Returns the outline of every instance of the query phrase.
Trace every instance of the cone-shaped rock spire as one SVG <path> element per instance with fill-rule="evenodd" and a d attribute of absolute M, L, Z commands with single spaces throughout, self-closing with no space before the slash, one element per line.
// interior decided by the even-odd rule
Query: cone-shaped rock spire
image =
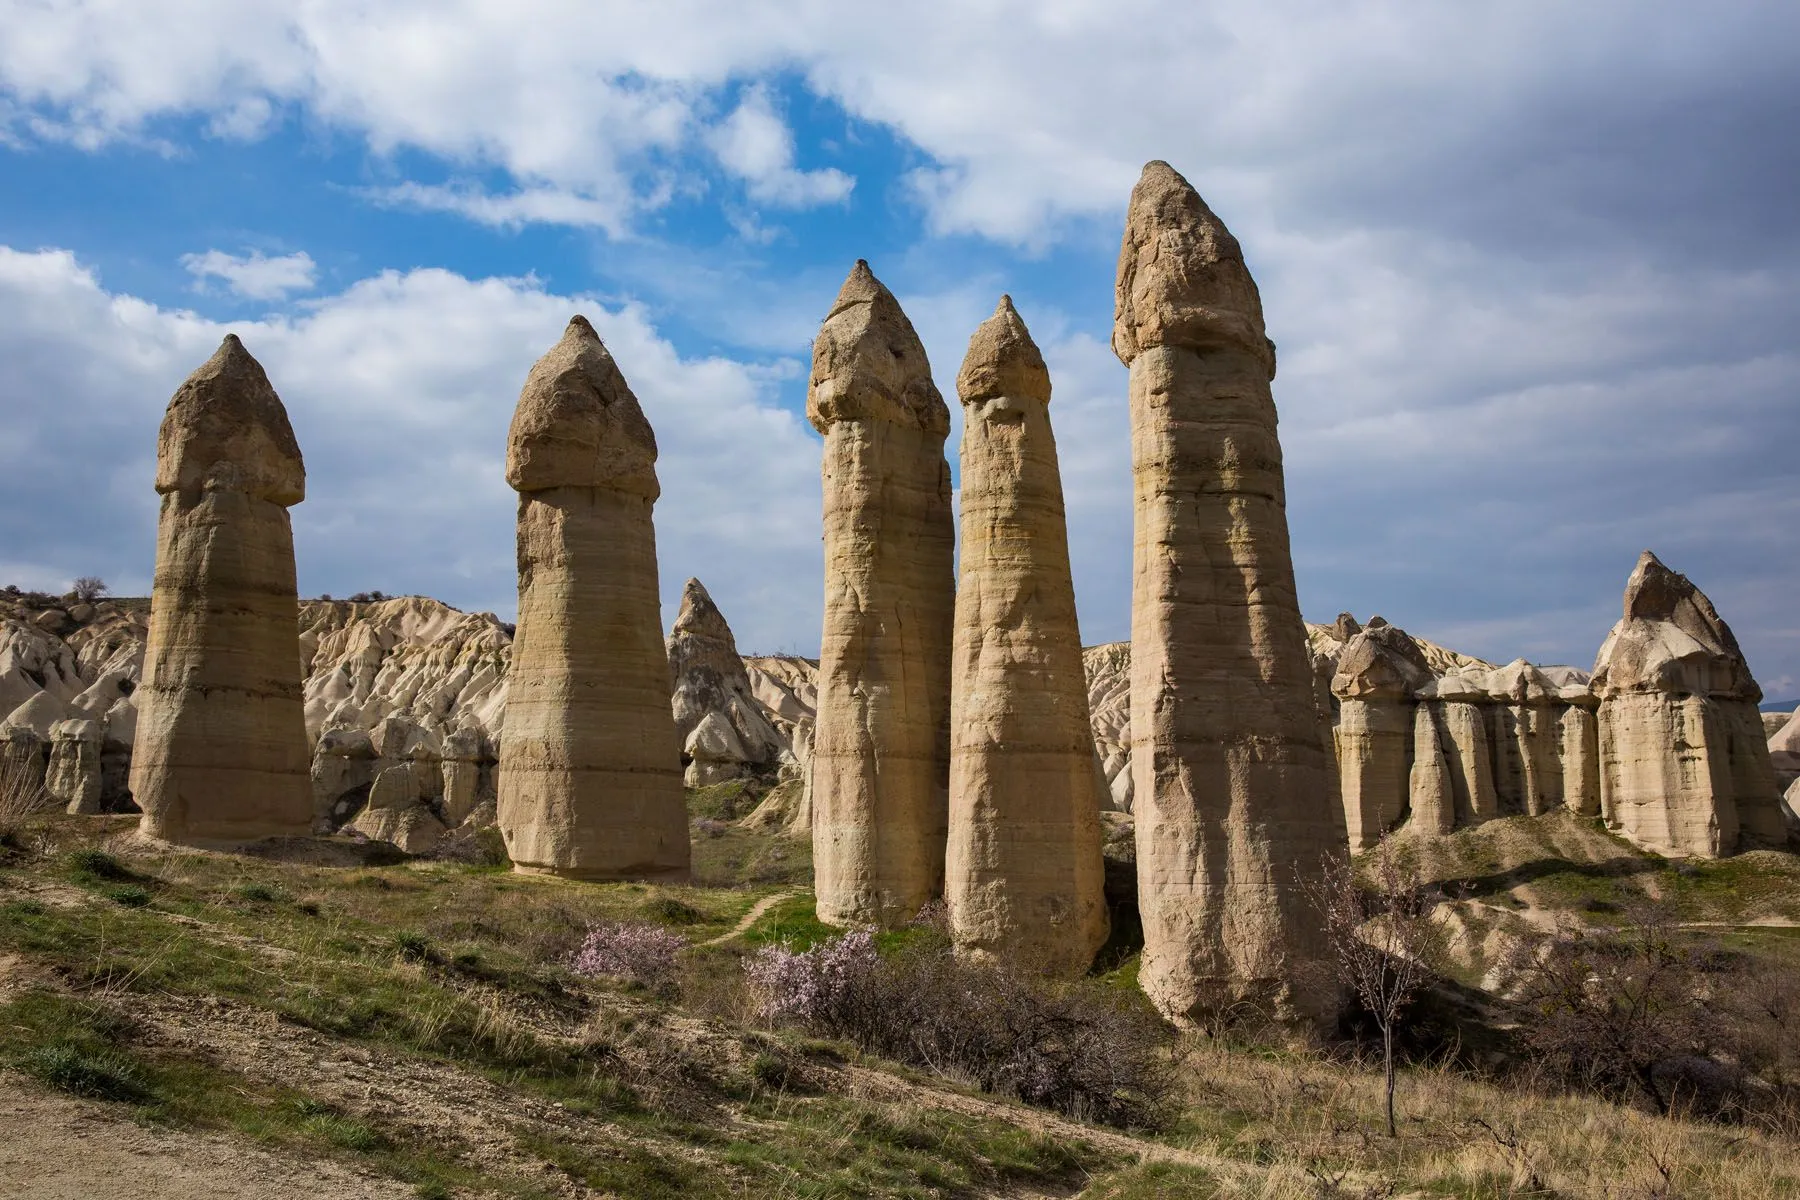
<path fill-rule="evenodd" d="M 1008 297 L 1003 297 L 994 315 L 976 329 L 957 380 L 966 420 L 961 449 L 961 545 L 952 660 L 950 824 L 945 885 L 952 932 L 959 947 L 979 953 L 1002 954 L 1054 972 L 1078 973 L 1086 969 L 1107 934 L 1099 819 L 1105 788 L 1095 762 L 1056 448 L 1049 418 L 1050 380 L 1041 355 Z"/>
<path fill-rule="evenodd" d="M 149 837 L 189 844 L 225 844 L 275 835 L 305 835 L 311 828 L 310 754 L 304 722 L 294 550 L 287 507 L 305 498 L 304 464 L 284 408 L 262 368 L 234 335 L 227 335 L 216 353 L 187 379 L 172 399 L 159 432 L 156 488 L 162 495 L 152 607 L 130 788 L 144 814 L 140 829 Z"/>
<path fill-rule="evenodd" d="M 1132 736 L 1139 894 L 1146 939 L 1141 977 L 1146 992 L 1165 1014 L 1179 1020 L 1226 1012 L 1238 1004 L 1315 1020 L 1335 1006 L 1335 997 L 1300 982 L 1325 948 L 1303 886 L 1326 854 L 1343 852 L 1344 828 L 1335 779 L 1315 713 L 1311 667 L 1295 592 L 1274 404 L 1268 386 L 1274 363 L 1257 292 L 1235 239 L 1184 179 L 1165 163 L 1152 162 L 1132 193 L 1119 261 L 1113 346 L 1130 370 L 1134 487 Z"/>
<path fill-rule="evenodd" d="M 756 769 L 772 768 L 781 757 L 784 741 L 755 700 L 749 676 L 724 616 L 699 580 L 690 578 L 684 588 L 681 606 L 665 647 L 674 688 L 673 707 L 676 731 L 685 761 L 684 778 L 689 786 L 703 786 L 736 778 Z"/>
<path fill-rule="evenodd" d="M 1622 619 L 1609 634 L 1598 655 L 1590 687 L 1600 699 L 1598 722 L 1601 808 L 1611 826 L 1657 852 L 1715 857 L 1737 851 L 1742 839 L 1780 845 L 1786 836 L 1779 791 L 1757 707 L 1762 695 L 1730 629 L 1700 589 L 1645 550 L 1626 585 Z"/>
<path fill-rule="evenodd" d="M 576 315 L 557 344 L 533 366 L 522 390 L 509 435 L 506 479 L 520 494 L 518 518 L 519 612 L 500 747 L 498 822 L 517 869 L 585 878 L 680 877 L 689 871 L 689 848 L 678 746 L 671 711 L 670 675 L 662 635 L 652 508 L 658 493 L 655 436 L 631 390 L 590 323 Z"/>
<path fill-rule="evenodd" d="M 825 439 L 822 467 L 825 567 L 825 605 L 811 779 L 817 908 L 820 919 L 837 924 L 903 922 L 940 893 L 944 871 L 948 762 L 949 650 L 954 595 L 952 518 L 949 473 L 943 453 L 949 417 L 918 336 L 891 294 L 860 260 L 852 270 L 815 340 L 807 403 L 809 419 Z"/>

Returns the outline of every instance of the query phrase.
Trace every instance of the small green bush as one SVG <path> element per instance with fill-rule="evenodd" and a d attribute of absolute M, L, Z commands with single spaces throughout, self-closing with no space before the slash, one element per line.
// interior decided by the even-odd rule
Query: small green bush
<path fill-rule="evenodd" d="M 243 900 L 259 903 L 276 903 L 286 899 L 279 889 L 269 884 L 258 882 L 245 885 L 236 889 L 236 895 Z"/>
<path fill-rule="evenodd" d="M 101 895 L 125 907 L 138 908 L 147 906 L 151 900 L 151 894 L 141 886 L 132 884 L 104 888 Z"/>
<path fill-rule="evenodd" d="M 69 872 L 76 877 L 89 880 L 126 881 L 134 878 L 133 873 L 111 854 L 96 849 L 86 848 L 70 852 L 65 858 Z"/>
<path fill-rule="evenodd" d="M 86 1050 L 67 1042 L 31 1048 L 19 1057 L 18 1066 L 25 1073 L 51 1086 L 78 1096 L 118 1102 L 141 1103 L 152 1098 L 135 1064 L 119 1054 Z"/>

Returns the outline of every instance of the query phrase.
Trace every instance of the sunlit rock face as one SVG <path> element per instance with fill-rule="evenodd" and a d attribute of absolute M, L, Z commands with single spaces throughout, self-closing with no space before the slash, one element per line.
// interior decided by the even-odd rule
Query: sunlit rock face
<path fill-rule="evenodd" d="M 1661 853 L 1713 857 L 1731 853 L 1746 843 L 1781 844 L 1786 836 L 1779 791 L 1757 705 L 1762 695 L 1730 630 L 1698 587 L 1645 551 L 1626 586 L 1622 618 L 1601 647 L 1593 674 L 1593 690 L 1600 700 L 1598 715 L 1600 802 L 1608 823 L 1632 840 Z"/>
<path fill-rule="evenodd" d="M 963 952 L 1000 956 L 1062 975 L 1084 972 L 1107 935 L 1099 814 L 1104 792 L 1094 755 L 1055 441 L 1049 418 L 1050 378 L 1040 353 L 1008 297 L 1003 297 L 995 314 L 976 330 L 956 382 L 965 417 L 960 476 L 961 542 L 952 657 L 950 800 L 945 896 L 954 941 Z"/>
<path fill-rule="evenodd" d="M 655 437 L 633 393 L 591 325 L 577 315 L 558 344 L 532 367 L 508 433 L 507 480 L 518 493 L 519 610 L 500 747 L 498 822 L 514 864 L 519 870 L 593 879 L 685 877 L 689 868 L 689 843 L 668 665 L 663 642 L 652 510 L 658 495 Z"/>
<path fill-rule="evenodd" d="M 191 375 L 171 400 L 159 434 L 156 487 L 162 498 L 144 680 L 134 695 L 138 712 L 129 789 L 144 813 L 140 831 L 152 838 L 187 844 L 219 844 L 310 832 L 312 820 L 309 751 L 303 713 L 294 550 L 288 508 L 305 498 L 304 465 L 285 410 L 264 372 L 234 335 L 228 335 L 214 356 Z"/>
<path fill-rule="evenodd" d="M 954 534 L 949 473 L 943 450 L 950 419 L 917 334 L 892 295 L 859 260 L 815 338 L 807 415 L 825 440 L 822 467 L 825 597 L 809 790 L 818 916 L 829 923 L 886 925 L 905 921 L 942 893 L 946 842 Z"/>
<path fill-rule="evenodd" d="M 1131 717 L 1139 901 L 1146 939 L 1139 979 L 1160 1011 L 1177 1020 L 1199 1019 L 1248 1004 L 1278 1016 L 1322 1020 L 1336 1004 L 1326 988 L 1299 984 L 1326 950 L 1304 886 L 1346 841 L 1336 778 L 1319 724 L 1312 663 L 1295 593 L 1272 381 L 1275 349 L 1264 333 L 1260 299 L 1235 239 L 1184 178 L 1163 162 L 1148 164 L 1130 200 L 1117 277 L 1113 347 L 1129 369 L 1134 491 L 1134 568 Z"/>

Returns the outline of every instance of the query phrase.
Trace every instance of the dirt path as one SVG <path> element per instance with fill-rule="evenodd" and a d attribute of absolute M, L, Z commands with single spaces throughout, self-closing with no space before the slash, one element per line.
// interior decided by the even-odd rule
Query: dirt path
<path fill-rule="evenodd" d="M 89 1200 L 100 1195 L 113 1200 L 217 1200 L 221 1197 L 252 1196 L 265 1200 L 399 1200 L 416 1195 L 413 1188 L 385 1178 L 367 1175 L 330 1161 L 288 1159 L 231 1137 L 141 1127 L 120 1108 L 44 1092 L 8 1072 L 0 1072 L 0 1127 L 7 1131 L 0 1143 L 0 1196 L 9 1200 Z"/>
<path fill-rule="evenodd" d="M 778 904 L 803 894 L 800 890 L 796 889 L 773 894 L 757 902 L 731 930 L 707 941 L 698 944 L 705 946 L 719 945 L 741 935 L 750 929 L 761 917 Z"/>

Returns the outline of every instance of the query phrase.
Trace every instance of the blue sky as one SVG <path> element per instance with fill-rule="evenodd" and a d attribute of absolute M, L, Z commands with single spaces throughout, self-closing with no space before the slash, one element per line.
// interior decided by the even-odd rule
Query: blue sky
<path fill-rule="evenodd" d="M 688 574 L 705 580 L 748 649 L 815 651 L 820 605 L 817 442 L 801 415 L 809 339 L 854 258 L 866 257 L 915 319 L 947 397 L 968 336 L 1004 290 L 1013 295 L 1052 366 L 1084 637 L 1097 642 L 1128 633 L 1130 494 L 1123 370 L 1106 347 L 1124 201 L 1143 161 L 1161 156 L 1188 175 L 1244 242 L 1282 361 L 1277 380 L 1298 578 L 1308 619 L 1377 612 L 1417 633 L 1490 658 L 1590 663 L 1638 551 L 1650 546 L 1714 597 L 1772 695 L 1800 695 L 1800 492 L 1790 463 L 1800 434 L 1800 138 L 1800 10 L 1778 5 L 1274 3 L 911 3 L 875 11 L 803 0 L 761 6 L 309 0 L 278 5 L 212 0 L 0 1 L 0 576 L 41 587 L 97 572 L 121 590 L 145 591 L 154 549 L 154 428 L 171 391 L 229 329 L 239 332 L 286 400 L 308 461 L 310 496 L 294 513 L 303 592 L 412 591 L 504 614 L 514 605 L 512 497 L 499 476 L 506 423 L 526 370 L 577 309 L 595 319 L 659 432 L 664 497 L 657 511 L 666 618 Z"/>

